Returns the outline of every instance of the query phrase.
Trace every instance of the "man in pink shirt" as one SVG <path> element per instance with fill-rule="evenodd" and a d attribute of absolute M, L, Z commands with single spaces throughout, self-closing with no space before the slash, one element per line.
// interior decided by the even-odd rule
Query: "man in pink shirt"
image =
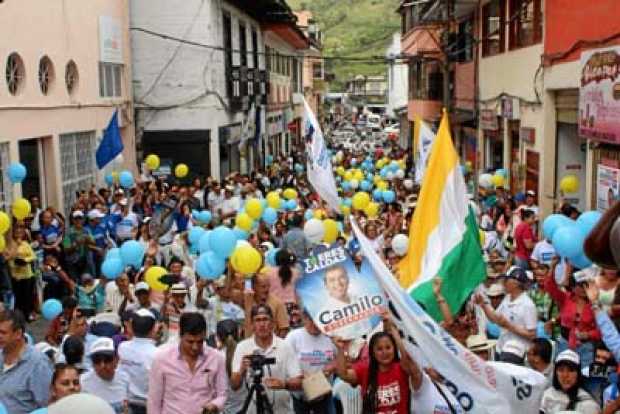
<path fill-rule="evenodd" d="M 228 381 L 225 364 L 225 357 L 215 349 L 208 347 L 205 343 L 207 329 L 206 322 L 202 314 L 191 312 L 181 314 L 180 321 L 180 342 L 175 342 L 162 346 L 156 353 L 149 376 L 148 414 L 189 414 L 216 413 L 222 411 L 227 397 Z"/>

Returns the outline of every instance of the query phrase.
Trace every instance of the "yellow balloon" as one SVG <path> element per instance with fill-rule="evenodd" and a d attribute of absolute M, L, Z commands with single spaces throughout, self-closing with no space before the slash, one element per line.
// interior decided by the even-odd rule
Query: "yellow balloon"
<path fill-rule="evenodd" d="M 373 183 L 375 186 L 380 182 L 382 181 L 382 177 L 381 179 L 380 175 L 375 175 L 373 178 Z"/>
<path fill-rule="evenodd" d="M 153 290 L 159 292 L 163 292 L 167 290 L 168 286 L 160 281 L 160 278 L 169 272 L 164 268 L 159 266 L 150 266 L 145 273 L 145 281 L 149 286 Z"/>
<path fill-rule="evenodd" d="M 346 205 L 341 205 L 340 207 L 342 214 L 346 216 L 350 215 L 351 211 L 350 207 Z"/>
<path fill-rule="evenodd" d="M 262 256 L 255 248 L 246 245 L 236 248 L 231 257 L 230 261 L 233 269 L 245 275 L 256 273 L 261 268 L 262 262 Z"/>
<path fill-rule="evenodd" d="M 247 213 L 252 219 L 256 220 L 260 218 L 262 214 L 262 206 L 261 201 L 255 198 L 252 198 L 246 202 L 245 209 Z"/>
<path fill-rule="evenodd" d="M 296 191 L 297 190 L 291 189 L 293 188 L 289 188 L 284 190 L 283 195 L 287 200 L 296 199 L 298 195 Z"/>
<path fill-rule="evenodd" d="M 145 162 L 147 166 L 150 170 L 156 170 L 159 168 L 160 164 L 160 158 L 155 154 L 150 154 L 146 157 Z"/>
<path fill-rule="evenodd" d="M 347 170 L 344 176 L 344 180 L 347 181 L 348 181 L 352 180 L 354 176 L 353 177 L 353 172 L 351 170 Z"/>
<path fill-rule="evenodd" d="M 571 175 L 564 176 L 561 180 L 560 185 L 560 189 L 561 189 L 563 193 L 574 193 L 578 191 L 580 186 L 579 179 L 576 175 Z"/>
<path fill-rule="evenodd" d="M 406 167 L 406 163 L 404 159 L 400 159 L 402 160 L 398 160 L 398 164 L 400 168 L 404 170 Z"/>
<path fill-rule="evenodd" d="M 111 174 L 114 182 L 118 183 L 119 179 L 119 175 L 118 171 L 112 171 L 112 173 Z"/>
<path fill-rule="evenodd" d="M 8 215 L 4 212 L 0 210 L 0 234 L 4 234 L 9 230 L 10 226 L 10 219 Z"/>
<path fill-rule="evenodd" d="M 276 209 L 280 208 L 281 200 L 281 199 L 278 193 L 274 191 L 268 193 L 266 198 L 268 206 L 274 209 Z"/>
<path fill-rule="evenodd" d="M 235 221 L 236 226 L 241 229 L 248 232 L 251 231 L 254 223 L 251 217 L 246 213 L 242 212 L 237 215 Z"/>
<path fill-rule="evenodd" d="M 175 168 L 175 176 L 178 178 L 184 178 L 189 173 L 189 169 L 187 165 L 185 164 L 178 164 Z"/>
<path fill-rule="evenodd" d="M 331 219 L 327 219 L 323 221 L 324 231 L 323 241 L 326 243 L 331 244 L 335 242 L 338 236 L 339 232 L 337 222 Z"/>
<path fill-rule="evenodd" d="M 28 200 L 23 198 L 21 198 L 16 200 L 13 204 L 12 208 L 12 212 L 13 216 L 17 218 L 18 220 L 22 220 L 28 216 L 31 210 L 31 206 Z"/>
<path fill-rule="evenodd" d="M 390 158 L 386 156 L 387 157 L 383 157 L 384 166 L 385 165 L 386 165 L 390 163 L 391 161 L 391 159 Z"/>
<path fill-rule="evenodd" d="M 360 181 L 364 180 L 365 176 L 363 172 L 359 170 L 356 170 L 354 173 L 353 178 L 359 181 Z"/>
<path fill-rule="evenodd" d="M 387 190 L 388 188 L 388 183 L 382 180 L 376 184 L 376 186 L 377 188 L 383 191 Z"/>
<path fill-rule="evenodd" d="M 318 209 L 314 211 L 313 216 L 315 218 L 321 220 L 323 219 L 325 215 L 323 211 Z"/>
<path fill-rule="evenodd" d="M 0 252 L 3 252 L 6 246 L 6 244 L 5 237 L 2 235 L 0 235 Z"/>
<path fill-rule="evenodd" d="M 364 210 L 364 212 L 368 218 L 373 218 L 377 217 L 379 210 L 379 204 L 378 204 L 374 202 L 370 202 L 366 207 Z"/>
<path fill-rule="evenodd" d="M 342 166 L 338 166 L 336 170 L 337 174 L 342 177 L 345 173 L 346 171 L 344 167 Z"/>
<path fill-rule="evenodd" d="M 496 174 L 492 176 L 492 182 L 495 187 L 500 187 L 504 185 L 504 178 L 502 175 Z"/>
<path fill-rule="evenodd" d="M 354 209 L 359 210 L 364 210 L 368 205 L 371 201 L 371 198 L 369 194 L 365 192 L 360 191 L 355 194 L 352 198 L 352 205 Z"/>
<path fill-rule="evenodd" d="M 384 163 L 383 159 L 381 159 L 377 161 L 375 165 L 376 167 L 376 169 L 380 169 L 385 166 L 385 161 Z"/>

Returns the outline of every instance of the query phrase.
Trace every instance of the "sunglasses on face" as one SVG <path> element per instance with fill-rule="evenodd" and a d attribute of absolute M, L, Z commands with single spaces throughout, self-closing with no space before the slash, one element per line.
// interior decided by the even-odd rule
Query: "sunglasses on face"
<path fill-rule="evenodd" d="M 112 363 L 114 361 L 114 357 L 111 355 L 96 355 L 92 357 L 92 359 L 93 365 L 97 365 L 101 363 L 108 364 Z"/>

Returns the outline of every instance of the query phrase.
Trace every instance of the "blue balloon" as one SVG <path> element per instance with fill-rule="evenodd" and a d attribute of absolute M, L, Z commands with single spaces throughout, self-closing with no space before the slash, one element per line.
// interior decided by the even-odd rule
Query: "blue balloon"
<path fill-rule="evenodd" d="M 396 161 L 392 161 L 389 166 L 389 170 L 394 173 L 400 169 L 400 165 Z"/>
<path fill-rule="evenodd" d="M 210 250 L 214 251 L 221 259 L 225 259 L 229 257 L 232 253 L 237 243 L 237 239 L 235 233 L 230 229 L 224 226 L 219 226 L 210 233 L 209 242 Z"/>
<path fill-rule="evenodd" d="M 101 271 L 104 276 L 109 280 L 113 280 L 119 277 L 123 270 L 123 263 L 120 259 L 116 258 L 105 259 L 101 266 Z"/>
<path fill-rule="evenodd" d="M 503 168 L 499 168 L 501 169 L 497 169 L 495 172 L 496 175 L 500 175 L 505 178 L 507 178 L 507 170 Z"/>
<path fill-rule="evenodd" d="M 48 409 L 47 407 L 43 407 L 31 412 L 30 414 L 48 414 Z M 4 414 L 5 412 L 2 411 L 2 408 L 0 408 L 0 414 Z"/>
<path fill-rule="evenodd" d="M 363 180 L 360 184 L 360 187 L 362 191 L 368 191 L 372 188 L 372 184 L 371 182 L 367 180 Z"/>
<path fill-rule="evenodd" d="M 205 231 L 201 236 L 198 242 L 199 250 L 201 254 L 206 252 L 210 250 L 210 239 L 211 231 Z"/>
<path fill-rule="evenodd" d="M 552 214 L 545 219 L 543 223 L 543 234 L 547 240 L 552 240 L 554 234 L 557 229 L 561 227 L 566 225 L 570 225 L 574 223 L 571 219 L 561 214 Z"/>
<path fill-rule="evenodd" d="M 208 210 L 203 210 L 198 213 L 198 221 L 200 221 L 202 223 L 207 224 L 211 221 L 212 217 L 212 213 Z"/>
<path fill-rule="evenodd" d="M 14 162 L 10 164 L 7 172 L 10 180 L 13 183 L 21 183 L 25 178 L 27 174 L 26 167 L 22 164 L 18 162 Z"/>
<path fill-rule="evenodd" d="M 369 173 L 366 176 L 366 180 L 372 183 L 374 178 L 373 174 Z"/>
<path fill-rule="evenodd" d="M 381 201 L 383 198 L 383 191 L 379 189 L 375 189 L 372 194 L 375 201 Z"/>
<path fill-rule="evenodd" d="M 143 260 L 145 252 L 145 249 L 143 245 L 137 241 L 133 240 L 128 240 L 123 243 L 120 249 L 120 253 L 122 262 L 125 266 L 131 266 L 135 269 L 139 269 L 142 265 Z"/>
<path fill-rule="evenodd" d="M 349 207 L 352 207 L 352 199 L 348 197 L 346 199 L 345 197 L 342 201 L 343 204 Z"/>
<path fill-rule="evenodd" d="M 549 339 L 549 335 L 547 333 L 544 328 L 544 322 L 540 321 L 538 323 L 537 321 L 536 333 L 536 337 L 539 338 Z"/>
<path fill-rule="evenodd" d="M 115 247 L 108 250 L 105 256 L 105 260 L 115 258 L 121 260 L 120 248 Z"/>
<path fill-rule="evenodd" d="M 583 243 L 585 238 L 577 225 L 573 224 L 571 225 L 563 225 L 554 232 L 552 239 L 553 246 L 558 254 L 563 257 L 576 257 L 582 255 L 583 251 Z"/>
<path fill-rule="evenodd" d="M 122 187 L 126 189 L 130 188 L 134 186 L 134 179 L 132 174 L 130 171 L 124 170 L 126 171 L 122 171 L 119 175 L 119 182 Z"/>
<path fill-rule="evenodd" d="M 233 230 L 238 241 L 239 240 L 247 240 L 249 236 L 249 232 L 237 227 L 236 226 Z M 255 220 L 254 224 L 258 223 Z"/>
<path fill-rule="evenodd" d="M 266 207 L 268 208 L 265 208 L 262 215 L 262 219 L 265 223 L 269 225 L 273 225 L 277 221 L 278 215 L 276 210 L 270 207 Z"/>
<path fill-rule="evenodd" d="M 344 191 L 346 192 L 351 190 L 351 186 L 349 182 L 350 181 L 344 181 L 341 186 L 343 190 Z"/>
<path fill-rule="evenodd" d="M 298 173 L 302 173 L 304 171 L 304 167 L 301 164 L 297 163 L 296 163 L 294 167 L 296 172 Z"/>
<path fill-rule="evenodd" d="M 194 226 L 189 230 L 188 235 L 188 239 L 191 245 L 199 243 L 200 240 L 205 231 L 202 227 L 196 226 Z"/>
<path fill-rule="evenodd" d="M 285 209 L 291 211 L 297 208 L 297 201 L 294 199 L 290 199 L 292 200 L 287 200 L 285 203 Z"/>
<path fill-rule="evenodd" d="M 580 229 L 585 236 L 589 234 L 596 225 L 602 216 L 602 213 L 598 211 L 588 211 L 580 215 L 576 221 Z"/>
<path fill-rule="evenodd" d="M 273 267 L 277 266 L 276 260 L 275 259 L 277 254 L 280 249 L 278 248 L 274 248 L 269 250 L 266 254 L 266 255 L 265 259 L 268 264 Z"/>
<path fill-rule="evenodd" d="M 463 165 L 459 165 L 459 168 L 462 175 L 466 175 L 467 171 L 465 166 Z"/>
<path fill-rule="evenodd" d="M 488 321 L 487 322 L 487 334 L 488 338 L 492 339 L 496 339 L 500 336 L 501 331 L 498 325 L 492 322 Z"/>
<path fill-rule="evenodd" d="M 41 307 L 41 311 L 42 315 L 45 320 L 50 321 L 54 319 L 63 312 L 62 304 L 59 300 L 55 299 L 48 299 L 43 303 Z"/>
<path fill-rule="evenodd" d="M 389 172 L 390 172 L 388 167 L 383 167 L 380 171 L 380 176 L 384 179 L 386 178 Z"/>
<path fill-rule="evenodd" d="M 569 260 L 576 268 L 581 269 L 585 269 L 589 267 L 593 264 L 589 258 L 583 252 L 579 255 L 574 257 L 570 257 Z"/>
<path fill-rule="evenodd" d="M 260 198 L 262 199 L 259 199 L 262 209 L 263 212 L 267 207 L 268 209 L 268 204 L 266 199 L 264 198 Z"/>
<path fill-rule="evenodd" d="M 192 210 L 191 212 L 191 216 L 194 220 L 198 220 L 199 215 L 200 211 L 196 210 Z"/>
<path fill-rule="evenodd" d="M 304 214 L 304 218 L 306 221 L 312 219 L 314 217 L 314 213 L 312 209 L 307 209 L 305 213 Z"/>
<path fill-rule="evenodd" d="M 112 174 L 110 173 L 105 175 L 105 181 L 108 186 L 112 186 L 114 183 L 114 178 Z"/>
<path fill-rule="evenodd" d="M 396 197 L 395 192 L 391 190 L 386 190 L 382 192 L 382 197 L 384 202 L 387 203 L 391 203 L 395 201 Z"/>
<path fill-rule="evenodd" d="M 209 251 L 200 255 L 196 263 L 196 270 L 199 276 L 204 279 L 213 280 L 218 278 L 225 272 L 226 268 L 226 264 L 225 260 L 218 257 L 213 251 Z"/>

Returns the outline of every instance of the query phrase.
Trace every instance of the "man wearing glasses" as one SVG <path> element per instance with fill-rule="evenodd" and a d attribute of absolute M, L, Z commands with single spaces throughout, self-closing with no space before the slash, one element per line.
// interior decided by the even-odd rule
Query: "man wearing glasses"
<path fill-rule="evenodd" d="M 127 413 L 129 379 L 126 373 L 117 369 L 118 363 L 118 357 L 114 345 L 113 340 L 109 338 L 99 338 L 90 346 L 89 355 L 94 369 L 83 374 L 80 379 L 82 386 L 82 392 L 92 394 L 101 398 L 110 404 L 114 409 L 116 413 Z"/>

